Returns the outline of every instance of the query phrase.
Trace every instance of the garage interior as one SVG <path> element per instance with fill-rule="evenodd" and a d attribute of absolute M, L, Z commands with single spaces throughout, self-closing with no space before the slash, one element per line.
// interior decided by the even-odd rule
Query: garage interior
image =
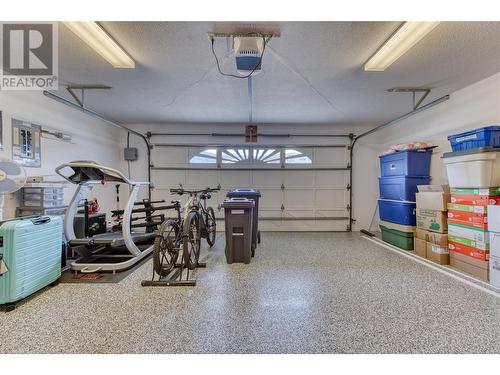
<path fill-rule="evenodd" d="M 451 175 L 449 160 L 463 156 L 453 142 L 462 142 L 461 134 L 485 128 L 500 133 L 500 22 L 97 22 L 57 22 L 58 80 L 58 88 L 0 90 L 0 165 L 1 213 L 0 324 L 0 353 L 109 354 L 142 353 L 444 353 L 500 353 L 500 244 L 494 249 L 495 228 L 500 228 L 500 213 L 493 208 L 500 184 L 474 184 L 478 165 Z M 489 238 L 484 248 L 475 237 L 470 259 L 452 247 L 452 231 L 418 223 L 423 210 L 441 212 L 450 227 L 450 208 L 460 189 L 488 189 L 488 220 L 475 228 Z M 429 155 L 426 172 L 412 192 L 414 199 L 383 197 L 384 157 L 414 152 Z M 23 243 L 9 240 L 9 235 L 28 222 L 33 228 L 23 235 L 33 240 L 45 226 L 52 228 L 36 257 L 14 256 Z M 414 205 L 408 223 L 386 222 L 380 200 Z M 475 153 L 486 153 L 491 163 L 483 170 L 494 182 L 500 135 L 496 145 L 476 145 Z M 419 206 L 418 194 L 436 194 L 449 199 L 442 210 Z M 425 246 L 436 247 L 426 232 L 450 238 L 435 258 L 426 256 Z M 49 243 L 54 243 L 58 268 L 53 279 L 40 265 L 48 260 Z M 260 192 L 260 198 L 228 198 L 238 187 Z M 385 236 L 389 234 L 407 238 L 409 248 L 403 249 Z M 45 282 L 34 289 L 28 279 L 42 271 Z M 123 61 L 115 62 L 102 39 L 108 41 Z M 453 179 L 467 177 L 471 184 L 455 184 Z M 394 44 L 401 43 L 385 57 L 378 57 Z M 424 255 L 418 253 L 417 241 L 423 241 Z M 9 297 L 15 279 L 21 286 Z M 29 201 L 41 193 L 39 205 Z"/>

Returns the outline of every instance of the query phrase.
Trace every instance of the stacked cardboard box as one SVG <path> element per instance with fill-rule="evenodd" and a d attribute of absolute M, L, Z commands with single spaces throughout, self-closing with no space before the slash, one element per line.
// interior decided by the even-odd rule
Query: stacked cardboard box
<path fill-rule="evenodd" d="M 450 260 L 450 265 L 484 280 L 488 280 L 489 272 L 490 238 L 488 220 L 488 205 L 496 205 L 500 204 L 500 189 L 496 188 L 477 189 L 473 188 L 451 188 L 451 202 L 448 206 L 448 217 Z"/>
<path fill-rule="evenodd" d="M 488 226 L 490 237 L 490 248 L 489 271 L 489 279 L 491 284 L 497 287 L 500 287 L 500 205 L 488 205 Z"/>
<path fill-rule="evenodd" d="M 417 227 L 414 246 L 416 254 L 419 255 L 439 264 L 449 264 L 450 260 L 448 246 L 447 223 L 447 205 L 450 199 L 449 188 L 447 185 L 419 185 L 416 197 L 416 221 Z"/>

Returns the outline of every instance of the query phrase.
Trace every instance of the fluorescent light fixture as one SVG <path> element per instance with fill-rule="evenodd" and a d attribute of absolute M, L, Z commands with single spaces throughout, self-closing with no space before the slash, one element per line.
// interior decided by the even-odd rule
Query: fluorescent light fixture
<path fill-rule="evenodd" d="M 383 71 L 389 67 L 394 62 L 422 39 L 440 23 L 438 22 L 404 22 L 396 31 L 379 49 L 366 63 L 364 66 L 364 71 Z"/>
<path fill-rule="evenodd" d="M 97 22 L 87 21 L 89 22 L 64 22 L 65 25 L 114 67 L 117 68 L 135 68 L 135 62 L 112 38 Z"/>

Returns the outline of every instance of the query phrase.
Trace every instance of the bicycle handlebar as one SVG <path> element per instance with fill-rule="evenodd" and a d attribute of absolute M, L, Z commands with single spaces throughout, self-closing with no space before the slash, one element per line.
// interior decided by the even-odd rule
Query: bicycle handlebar
<path fill-rule="evenodd" d="M 181 195 L 186 194 L 190 194 L 195 195 L 200 193 L 204 193 L 211 192 L 220 191 L 221 187 L 211 188 L 206 187 L 208 188 L 197 190 L 186 190 L 182 188 L 170 189 L 170 193 L 173 193 Z"/>

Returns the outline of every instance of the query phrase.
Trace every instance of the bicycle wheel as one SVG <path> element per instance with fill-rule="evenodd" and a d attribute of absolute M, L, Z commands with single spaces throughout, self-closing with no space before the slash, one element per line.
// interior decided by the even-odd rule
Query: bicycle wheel
<path fill-rule="evenodd" d="M 183 227 L 183 256 L 185 263 L 186 267 L 191 270 L 196 268 L 198 261 L 200 253 L 200 243 L 201 235 L 200 230 L 198 212 L 191 212 L 186 218 Z"/>
<path fill-rule="evenodd" d="M 153 263 L 154 271 L 161 277 L 167 276 L 173 268 L 178 259 L 179 251 L 177 247 L 176 241 L 179 230 L 178 223 L 174 220 L 167 220 L 161 224 L 153 245 Z"/>
<path fill-rule="evenodd" d="M 207 232 L 207 238 L 206 238 L 209 245 L 211 247 L 215 244 L 216 236 L 216 224 L 215 215 L 214 211 L 212 207 L 208 207 L 206 217 L 205 223 Z"/>

